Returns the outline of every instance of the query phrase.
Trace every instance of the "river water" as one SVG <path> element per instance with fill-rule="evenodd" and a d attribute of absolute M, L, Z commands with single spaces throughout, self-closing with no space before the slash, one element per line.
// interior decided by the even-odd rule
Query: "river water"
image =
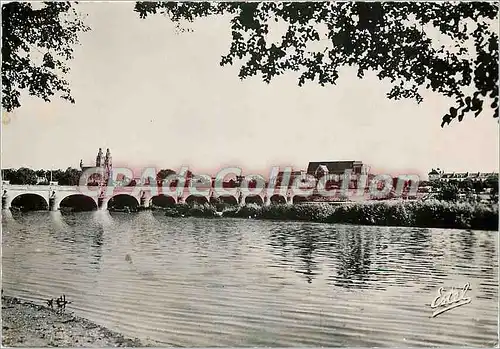
<path fill-rule="evenodd" d="M 447 345 L 492 346 L 497 342 L 498 286 L 498 232 L 349 226 L 311 223 L 226 219 L 170 218 L 148 212 L 127 215 L 102 211 L 63 215 L 59 212 L 35 212 L 16 215 L 3 211 L 2 264 L 4 293 L 38 302 L 64 294 L 73 303 L 68 307 L 77 314 L 128 336 L 153 340 L 165 345 L 197 347 L 226 346 L 436 346 Z M 461 287 L 468 282 L 471 286 L 467 294 L 472 299 L 471 303 L 448 311 L 434 318 L 430 307 L 439 287 Z"/>

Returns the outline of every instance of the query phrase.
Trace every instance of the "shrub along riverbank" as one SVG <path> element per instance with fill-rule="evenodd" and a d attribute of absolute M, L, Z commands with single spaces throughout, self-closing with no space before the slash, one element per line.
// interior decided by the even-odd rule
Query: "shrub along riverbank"
<path fill-rule="evenodd" d="M 485 230 L 498 230 L 498 205 L 475 204 L 438 201 L 422 201 L 392 202 L 381 202 L 348 203 L 337 205 L 333 205 L 326 203 L 307 203 L 295 205 L 287 205 L 283 204 L 267 206 L 249 205 L 241 207 L 227 206 L 223 208 L 210 205 L 199 205 L 191 206 L 184 204 L 177 205 L 166 209 L 166 215 L 172 217 L 221 217 L 220 211 L 223 217 L 288 220 L 365 225 L 396 226 L 435 228 L 447 228 Z"/>

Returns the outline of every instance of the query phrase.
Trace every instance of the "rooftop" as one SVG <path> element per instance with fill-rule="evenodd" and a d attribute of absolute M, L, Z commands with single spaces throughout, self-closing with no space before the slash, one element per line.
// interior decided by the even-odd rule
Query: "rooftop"
<path fill-rule="evenodd" d="M 362 166 L 362 161 L 325 161 L 323 162 L 310 162 L 307 169 L 307 173 L 313 174 L 319 166 L 326 166 L 326 167 L 330 173 L 344 173 L 344 171 L 348 169 L 352 169 L 356 166 Z"/>

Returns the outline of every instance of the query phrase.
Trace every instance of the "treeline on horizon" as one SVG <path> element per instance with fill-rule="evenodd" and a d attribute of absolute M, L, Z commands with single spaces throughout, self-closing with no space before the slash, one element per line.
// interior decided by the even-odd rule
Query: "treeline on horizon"
<path fill-rule="evenodd" d="M 82 171 L 74 168 L 69 167 L 65 170 L 58 169 L 56 170 L 35 170 L 25 167 L 17 169 L 12 168 L 6 169 L 2 169 L 2 180 L 10 181 L 10 184 L 19 185 L 25 185 L 48 184 L 50 180 L 59 182 L 60 185 L 78 185 Z M 45 178 L 46 182 L 39 182 L 39 178 Z"/>
<path fill-rule="evenodd" d="M 2 169 L 2 180 L 5 180 L 14 185 L 48 185 L 51 181 L 63 186 L 75 186 L 80 184 L 80 179 L 82 175 L 82 171 L 78 169 L 69 167 L 65 170 L 60 169 L 52 170 L 35 170 L 25 167 L 17 169 L 12 168 L 8 169 Z M 155 184 L 161 186 L 164 180 L 169 176 L 177 174 L 174 170 L 168 169 L 164 169 L 157 171 L 156 178 L 150 177 L 145 179 L 145 185 Z M 134 179 L 122 177 L 118 182 L 125 186 L 135 186 L 139 184 Z M 224 187 L 233 188 L 237 187 L 237 183 L 233 178 L 224 183 Z M 186 185 L 189 184 L 189 180 L 195 175 L 191 171 L 187 171 L 185 177 L 187 181 Z M 90 181 L 87 185 L 97 185 L 97 182 Z M 178 181 L 172 181 L 171 186 L 176 186 Z M 255 186 L 256 182 L 252 182 L 249 187 Z M 46 180 L 40 181 L 41 177 Z M 98 175 L 93 176 L 98 177 Z"/>
<path fill-rule="evenodd" d="M 14 185 L 48 185 L 52 181 L 64 186 L 75 186 L 80 184 L 80 179 L 82 175 L 82 171 L 75 168 L 69 167 L 65 170 L 60 169 L 52 170 L 42 170 L 44 169 L 35 170 L 25 167 L 17 169 L 12 168 L 6 169 L 2 169 L 2 180 L 5 180 Z M 158 185 L 162 185 L 163 181 L 169 176 L 177 174 L 174 170 L 168 169 L 164 169 L 157 171 L 156 178 L 150 177 L 145 179 L 147 185 L 155 184 Z M 123 177 L 116 181 L 126 186 L 134 186 L 138 185 L 135 179 Z M 233 179 L 231 179 L 224 184 L 228 187 L 237 187 L 237 182 Z M 189 181 L 194 175 L 191 171 L 187 171 L 185 177 Z M 175 186 L 178 181 L 172 181 L 171 185 Z M 41 177 L 45 179 L 44 181 L 40 181 Z M 98 184 L 90 182 L 89 185 Z M 99 177 L 95 173 L 93 177 Z"/>
<path fill-rule="evenodd" d="M 42 169 L 36 170 L 24 167 L 18 169 L 12 168 L 6 169 L 2 169 L 2 179 L 10 182 L 10 184 L 19 185 L 39 185 L 49 184 L 50 181 L 56 182 L 60 185 L 67 185 L 72 186 L 80 184 L 81 170 L 75 168 L 69 167 L 65 170 L 60 169 L 52 170 L 46 170 Z M 418 183 L 419 187 L 432 186 L 436 188 L 461 192 L 474 192 L 478 194 L 484 192 L 485 189 L 491 189 L 493 194 L 498 193 L 498 175 L 493 175 L 482 181 L 474 181 L 468 178 L 463 181 L 451 181 L 444 183 L 421 181 Z M 175 170 L 167 169 L 162 169 L 156 173 L 156 178 L 150 177 L 146 179 L 146 185 L 156 184 L 161 185 L 167 177 L 176 174 Z M 126 178 L 122 178 L 118 181 L 128 186 L 133 186 L 138 185 L 134 179 Z M 238 184 L 234 178 L 224 182 L 225 186 L 235 188 Z M 195 176 L 191 171 L 187 171 L 185 178 L 188 180 Z M 398 179 L 396 176 L 393 180 L 393 187 L 396 188 Z M 256 182 L 251 180 L 249 187 L 255 186 Z M 176 181 L 172 181 L 171 185 L 177 185 Z M 45 181 L 40 181 L 40 178 L 45 178 Z M 409 180 L 408 186 L 411 184 Z"/>
<path fill-rule="evenodd" d="M 24 167 L 18 169 L 12 168 L 6 169 L 2 169 L 2 179 L 10 182 L 10 184 L 17 185 L 34 185 L 41 184 L 39 185 L 49 184 L 50 181 L 56 182 L 60 185 L 67 185 L 72 186 L 79 185 L 80 178 L 82 174 L 81 170 L 75 168 L 69 167 L 65 170 L 60 169 L 52 170 L 46 170 L 42 169 L 36 170 Z M 148 182 L 161 182 L 168 176 L 176 173 L 175 171 L 168 169 L 165 169 L 158 171 L 156 178 L 149 177 Z M 136 184 L 135 180 L 124 178 L 123 181 L 128 183 L 129 186 L 135 186 Z M 193 176 L 192 172 L 188 171 L 187 176 L 188 178 Z M 45 178 L 45 181 L 40 182 L 39 178 Z"/>

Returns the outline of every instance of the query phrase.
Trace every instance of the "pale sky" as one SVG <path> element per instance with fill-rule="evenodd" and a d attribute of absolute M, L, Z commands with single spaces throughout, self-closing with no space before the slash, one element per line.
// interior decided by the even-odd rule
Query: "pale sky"
<path fill-rule="evenodd" d="M 429 93 L 419 106 L 414 100 L 393 101 L 384 97 L 391 87 L 374 77 L 358 79 L 353 72 L 346 69 L 335 86 L 322 87 L 314 83 L 298 87 L 296 76 L 288 74 L 266 84 L 257 77 L 242 81 L 238 77 L 238 66 L 220 67 L 220 57 L 228 52 L 230 41 L 229 21 L 222 18 L 208 18 L 189 25 L 195 32 L 177 34 L 174 25 L 167 17 L 153 16 L 142 21 L 133 10 L 134 2 L 122 3 L 80 3 L 79 8 L 88 15 L 86 22 L 93 30 L 81 35 L 81 45 L 76 50 L 69 77 L 76 105 L 57 99 L 49 103 L 28 96 L 21 100 L 22 106 L 11 115 L 11 123 L 2 126 L 2 167 L 61 168 L 78 167 L 81 158 L 87 164 L 93 164 L 99 147 L 110 148 L 115 166 L 155 166 L 177 170 L 182 165 L 187 165 L 196 173 L 211 173 L 222 166 L 233 165 L 242 167 L 245 173 L 267 173 L 270 166 L 290 165 L 297 169 L 305 169 L 310 161 L 360 160 L 380 172 L 427 174 L 435 166 L 447 171 L 498 171 L 499 123 L 488 114 L 453 123 L 444 129 L 440 127 L 441 118 L 452 104 L 444 97 Z"/>

